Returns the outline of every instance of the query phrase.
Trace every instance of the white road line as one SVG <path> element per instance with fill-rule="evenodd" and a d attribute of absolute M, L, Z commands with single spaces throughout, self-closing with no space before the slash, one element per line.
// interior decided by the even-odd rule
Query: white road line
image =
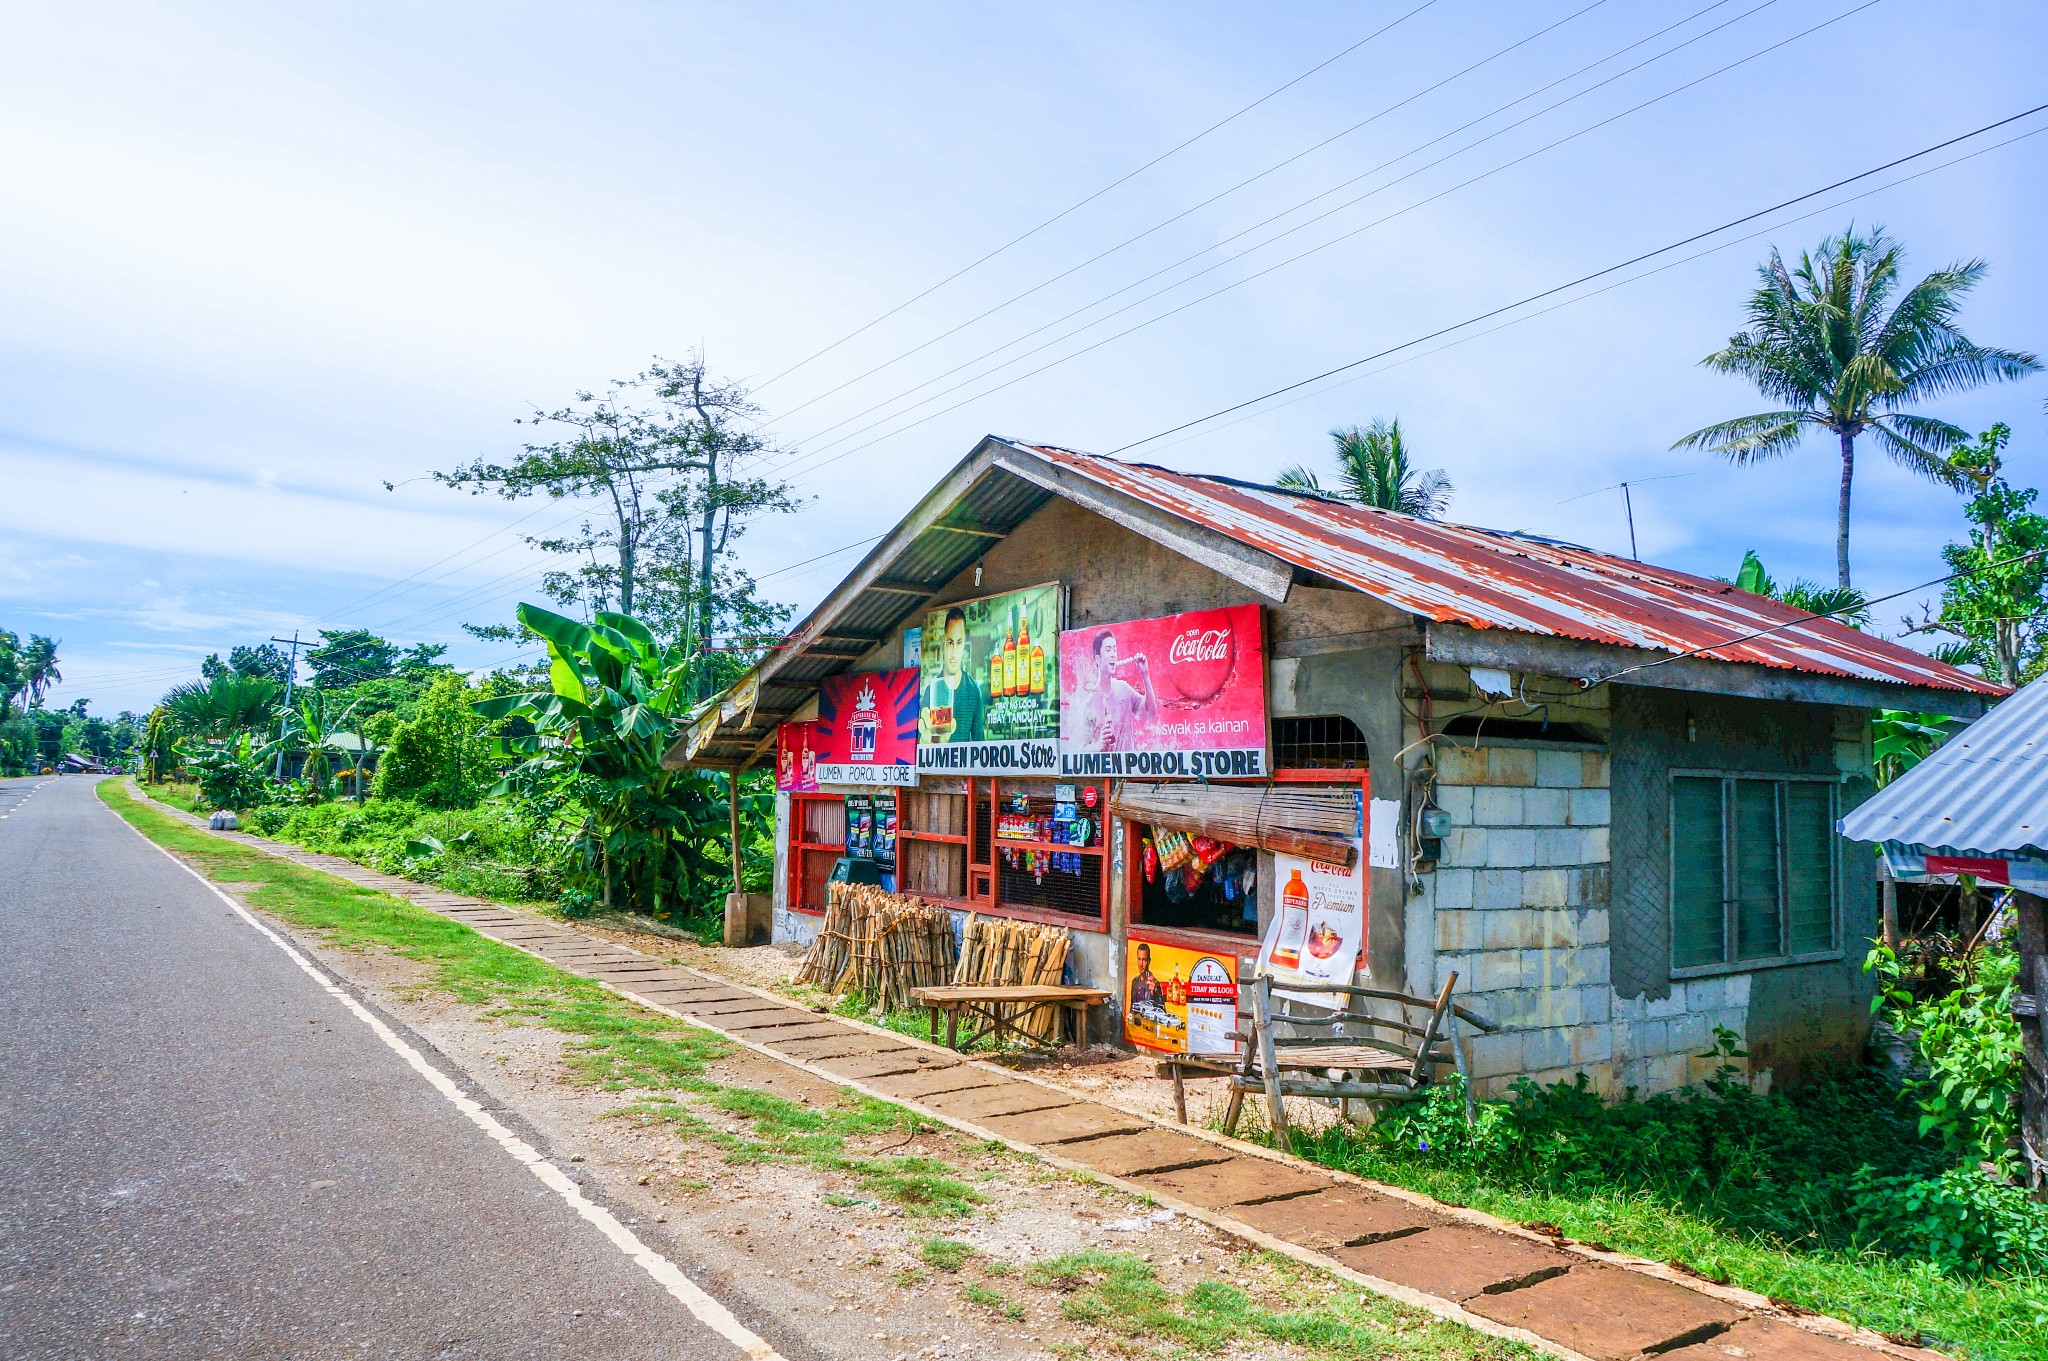
<path fill-rule="evenodd" d="M 608 1210 L 592 1201 L 554 1164 L 500 1123 L 351 995 L 333 983 L 295 947 L 204 876 L 107 808 L 110 814 L 223 901 L 248 924 L 283 951 L 326 992 L 344 1005 L 470 1120 L 575 1209 L 703 1323 L 755 1361 L 786 1361 L 771 1345 L 740 1322 L 726 1307 L 690 1280 L 676 1265 L 644 1243 Z"/>

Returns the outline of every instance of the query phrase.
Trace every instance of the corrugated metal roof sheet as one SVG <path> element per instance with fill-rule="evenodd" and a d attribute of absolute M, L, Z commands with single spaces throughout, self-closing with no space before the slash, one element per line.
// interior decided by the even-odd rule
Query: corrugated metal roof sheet
<path fill-rule="evenodd" d="M 1841 820 L 1842 835 L 1858 841 L 1895 842 L 1942 851 L 1998 857 L 2030 848 L 2048 851 L 2048 677 L 2029 683 Z"/>
<path fill-rule="evenodd" d="M 1996 696 L 2005 689 L 1895 643 L 1823 619 L 1749 639 L 1746 635 L 1804 618 L 1805 612 L 1719 582 L 1538 537 L 1432 521 L 1221 478 L 1200 476 L 1043 445 L 1016 445 L 1096 482 L 1431 620 L 1702 656 L 1727 661 Z"/>

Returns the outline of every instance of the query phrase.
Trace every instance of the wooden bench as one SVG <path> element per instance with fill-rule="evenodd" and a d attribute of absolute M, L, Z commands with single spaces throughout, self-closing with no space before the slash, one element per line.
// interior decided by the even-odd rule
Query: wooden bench
<path fill-rule="evenodd" d="M 1087 1009 L 1105 1002 L 1110 995 L 1105 989 L 1059 985 L 986 985 L 982 986 L 934 986 L 912 989 L 911 1002 L 929 1011 L 932 1040 L 937 1042 L 941 1013 L 945 1019 L 945 1045 L 957 1049 L 991 1035 L 1009 1035 L 1033 1047 L 1043 1045 L 1045 1041 L 1019 1028 L 1024 1017 L 1047 1007 L 1059 1009 L 1068 1018 L 1074 1043 L 1085 1041 Z M 959 1032 L 963 1013 L 979 1026 L 962 1041 Z"/>
<path fill-rule="evenodd" d="M 1181 1123 L 1187 1123 L 1184 1081 L 1211 1077 L 1228 1079 L 1232 1089 L 1224 1120 L 1225 1133 L 1233 1133 L 1247 1093 L 1264 1093 L 1271 1122 L 1282 1148 L 1292 1150 L 1283 1097 L 1290 1095 L 1362 1101 L 1375 1113 L 1386 1105 L 1418 1097 L 1445 1066 L 1466 1075 L 1465 1055 L 1458 1031 L 1460 1020 L 1484 1032 L 1494 1027 L 1450 1000 L 1458 975 L 1452 972 L 1435 998 L 1357 986 L 1278 984 L 1263 974 L 1240 988 L 1249 1005 L 1239 1015 L 1250 1027 L 1231 1033 L 1245 1048 L 1238 1053 L 1174 1055 L 1159 1066 L 1174 1081 L 1176 1109 Z M 1465 1097 L 1468 1119 L 1475 1113 L 1468 1075 Z M 1375 1001 L 1391 1014 L 1376 1014 L 1366 1008 Z"/>

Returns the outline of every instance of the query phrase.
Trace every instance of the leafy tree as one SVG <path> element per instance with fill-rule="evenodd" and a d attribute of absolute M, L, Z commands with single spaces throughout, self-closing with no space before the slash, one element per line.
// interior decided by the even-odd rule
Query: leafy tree
<path fill-rule="evenodd" d="M 404 798 L 437 808 L 471 808 L 496 777 L 489 741 L 481 733 L 482 722 L 470 705 L 474 695 L 460 673 L 448 672 L 436 678 L 411 719 L 392 726 L 376 773 L 374 789 L 378 797 Z"/>
<path fill-rule="evenodd" d="M 1769 575 L 1754 550 L 1749 550 L 1733 583 L 1741 589 L 1770 598 L 1812 614 L 1824 615 L 1861 630 L 1871 622 L 1871 608 L 1864 593 L 1853 587 L 1838 586 L 1828 587 L 1800 578 L 1782 587 Z"/>
<path fill-rule="evenodd" d="M 25 695 L 26 681 L 21 668 L 19 637 L 11 631 L 0 630 L 0 722 L 4 722 L 14 714 L 19 703 Z"/>
<path fill-rule="evenodd" d="M 2034 372 L 2039 366 L 2032 354 L 1980 346 L 1957 329 L 1961 301 L 1987 271 L 1981 259 L 1957 263 L 1931 273 L 1901 293 L 1902 249 L 1879 228 L 1861 236 L 1851 227 L 1788 267 L 1774 248 L 1748 304 L 1749 326 L 1701 362 L 1711 369 L 1745 378 L 1782 407 L 1706 426 L 1682 438 L 1672 448 L 1702 448 L 1743 466 L 1786 455 L 1814 428 L 1834 435 L 1841 464 L 1837 535 L 1838 585 L 1851 585 L 1849 549 L 1851 495 L 1857 438 L 1868 432 L 1886 455 L 1922 477 L 1953 487 L 1961 480 L 1943 455 L 1968 438 L 1958 426 L 1908 410 L 1935 397 Z"/>
<path fill-rule="evenodd" d="M 533 735 L 502 739 L 504 753 L 525 758 L 494 791 L 555 802 L 570 832 L 568 878 L 574 891 L 613 905 L 669 917 L 708 905 L 728 867 L 726 783 L 701 771 L 664 769 L 660 761 L 695 693 L 699 660 L 683 642 L 663 647 L 643 623 L 623 614 L 601 611 L 589 626 L 525 603 L 517 617 L 548 641 L 549 689 L 481 700 L 473 708 L 488 720 L 525 719 Z M 762 812 L 758 798 L 750 813 L 757 822 Z"/>
<path fill-rule="evenodd" d="M 1367 426 L 1331 430 L 1337 482 L 1327 489 L 1314 471 L 1299 463 L 1281 472 L 1276 484 L 1285 489 L 1325 496 L 1432 520 L 1442 518 L 1455 487 L 1441 469 L 1419 470 L 1413 466 L 1398 418 L 1391 421 L 1376 419 Z"/>
<path fill-rule="evenodd" d="M 483 459 L 433 477 L 444 484 L 515 500 L 535 495 L 597 503 L 597 512 L 568 535 L 528 538 L 530 544 L 574 563 L 546 573 L 543 587 L 557 604 L 632 614 L 669 638 L 689 636 L 701 647 L 723 627 L 746 633 L 766 632 L 786 619 L 786 613 L 759 601 L 751 579 L 730 560 L 729 551 L 749 517 L 798 505 L 784 483 L 738 474 L 738 463 L 770 448 L 748 425 L 760 415 L 742 386 L 713 378 L 700 355 L 680 363 L 658 360 L 634 379 L 613 381 L 603 395 L 579 391 L 573 404 L 522 419 L 559 438 L 524 444 L 523 455 L 507 463 Z"/>
<path fill-rule="evenodd" d="M 2013 487 L 2002 475 L 2002 452 L 2012 432 L 2001 422 L 1952 454 L 1951 463 L 1972 494 L 1963 512 L 1971 527 L 1965 542 L 1946 545 L 1942 556 L 1956 576 L 1945 585 L 1939 615 L 1924 610 L 1921 621 L 1905 620 L 1906 632 L 1947 634 L 1953 641 L 1938 652 L 1952 664 L 1973 666 L 2007 686 L 2019 686 L 2047 669 L 2048 625 L 2048 517 L 2033 510 L 2037 489 Z"/>
<path fill-rule="evenodd" d="M 277 682 L 261 677 L 228 674 L 210 681 L 189 681 L 173 687 L 162 696 L 161 706 L 180 733 L 210 740 L 224 740 L 236 734 L 269 725 L 282 688 Z"/>
<path fill-rule="evenodd" d="M 447 664 L 439 660 L 447 653 L 448 645 L 439 643 L 422 643 L 406 648 L 399 656 L 395 665 L 396 674 L 403 679 L 417 683 L 431 681 L 439 674 L 448 670 Z"/>
<path fill-rule="evenodd" d="M 140 760 L 143 779 L 149 783 L 161 783 L 168 767 L 177 761 L 175 718 L 167 707 L 160 705 L 152 710 L 148 717 L 140 745 Z"/>
<path fill-rule="evenodd" d="M 236 675 L 269 678 L 281 686 L 290 678 L 292 668 L 289 655 L 281 648 L 266 642 L 254 646 L 238 645 L 231 649 L 227 663 L 228 669 Z"/>
<path fill-rule="evenodd" d="M 343 689 L 360 682 L 388 677 L 396 673 L 400 651 L 381 637 L 362 627 L 338 630 L 321 630 L 322 645 L 307 652 L 306 662 L 313 674 L 312 687 L 324 690 Z"/>

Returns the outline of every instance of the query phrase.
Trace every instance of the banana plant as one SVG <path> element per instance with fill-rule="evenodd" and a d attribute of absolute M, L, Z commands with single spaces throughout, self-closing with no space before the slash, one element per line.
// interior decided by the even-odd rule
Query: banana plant
<path fill-rule="evenodd" d="M 286 711 L 282 734 L 276 742 L 265 748 L 266 754 L 276 751 L 304 753 L 305 760 L 302 775 L 306 782 L 309 802 L 318 802 L 324 789 L 330 758 L 361 755 L 338 741 L 358 706 L 353 702 L 336 713 L 325 692 L 309 688 L 300 691 L 293 707 Z"/>
<path fill-rule="evenodd" d="M 594 887 L 601 903 L 664 916 L 685 913 L 704 899 L 730 860 L 721 855 L 728 820 L 725 784 L 700 772 L 664 770 L 660 760 L 693 702 L 701 657 L 683 644 L 662 645 L 641 622 L 626 614 L 599 611 L 587 625 L 527 603 L 517 611 L 520 621 L 547 642 L 549 689 L 483 699 L 471 707 L 489 720 L 525 719 L 532 734 L 499 739 L 500 755 L 522 758 L 491 793 L 561 796 L 570 854 L 567 876 L 573 885 Z"/>

